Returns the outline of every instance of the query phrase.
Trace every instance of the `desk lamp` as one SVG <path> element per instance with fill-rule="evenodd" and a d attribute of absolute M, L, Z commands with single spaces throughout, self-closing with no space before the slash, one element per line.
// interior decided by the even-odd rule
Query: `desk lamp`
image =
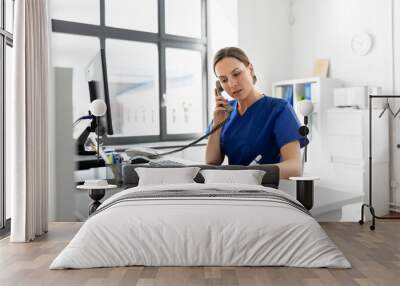
<path fill-rule="evenodd" d="M 309 133 L 308 123 L 308 119 L 309 115 L 313 112 L 314 107 L 312 102 L 308 100 L 303 100 L 298 103 L 298 110 L 300 114 L 304 117 L 304 125 L 299 128 L 299 133 L 305 138 L 306 142 L 304 156 L 305 162 L 307 162 L 307 140 L 308 142 L 307 136 Z"/>
<path fill-rule="evenodd" d="M 314 201 L 314 181 L 320 178 L 313 176 L 304 176 L 300 177 L 290 177 L 289 179 L 296 182 L 296 196 L 297 200 L 303 204 L 305 208 L 309 210 L 313 207 Z M 307 126 L 308 124 L 308 118 L 313 111 L 313 103 L 308 100 L 303 100 L 298 103 L 298 111 L 304 118 L 304 125 L 299 128 L 299 132 L 306 140 L 305 150 L 304 155 L 304 162 L 307 162 L 307 148 L 308 142 L 307 135 L 309 134 L 309 130 Z"/>
<path fill-rule="evenodd" d="M 89 109 L 92 115 L 95 116 L 96 120 L 97 130 L 96 129 L 97 137 L 97 156 L 98 160 L 100 159 L 99 140 L 99 136 L 100 130 L 98 130 L 100 127 L 99 123 L 99 119 L 100 117 L 105 115 L 107 108 L 106 104 L 105 104 L 104 100 L 100 99 L 97 99 L 93 101 L 92 102 Z"/>
<path fill-rule="evenodd" d="M 99 136 L 100 133 L 99 118 L 105 114 L 107 109 L 105 102 L 101 99 L 97 99 L 92 101 L 89 108 L 89 115 L 84 116 L 80 117 L 76 122 L 75 120 L 74 126 L 80 121 L 84 119 L 92 119 L 90 126 L 86 127 L 82 134 L 78 137 L 77 141 L 78 149 L 78 155 L 94 155 L 96 152 L 86 151 L 84 147 L 86 141 L 88 137 L 91 132 L 97 132 L 97 150 L 99 151 Z M 99 153 L 97 151 L 98 158 L 99 160 Z"/>

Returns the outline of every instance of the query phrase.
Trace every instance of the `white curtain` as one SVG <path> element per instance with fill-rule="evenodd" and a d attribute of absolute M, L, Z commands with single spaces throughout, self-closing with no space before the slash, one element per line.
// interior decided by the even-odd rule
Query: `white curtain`
<path fill-rule="evenodd" d="M 15 5 L 13 58 L 14 62 L 11 105 L 12 109 L 9 125 L 12 145 L 6 147 L 10 150 L 9 157 L 10 176 L 11 198 L 11 231 L 10 242 L 25 242 L 30 241 L 46 232 L 48 228 L 47 200 L 48 192 L 48 139 L 47 132 L 48 128 L 47 109 L 48 87 L 48 38 L 47 5 L 46 0 L 16 0 Z"/>

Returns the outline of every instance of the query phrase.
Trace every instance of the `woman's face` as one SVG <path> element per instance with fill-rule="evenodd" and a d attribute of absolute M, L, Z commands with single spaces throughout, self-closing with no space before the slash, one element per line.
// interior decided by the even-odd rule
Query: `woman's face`
<path fill-rule="evenodd" d="M 232 98 L 239 100 L 243 100 L 253 91 L 254 87 L 252 73 L 252 64 L 246 67 L 245 64 L 235 58 L 230 57 L 226 57 L 218 62 L 215 66 L 215 70 L 216 74 L 224 89 Z"/>

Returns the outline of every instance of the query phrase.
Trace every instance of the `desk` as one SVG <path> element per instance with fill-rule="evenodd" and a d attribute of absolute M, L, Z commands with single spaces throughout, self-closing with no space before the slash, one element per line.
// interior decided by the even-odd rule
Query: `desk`
<path fill-rule="evenodd" d="M 107 167 L 103 159 L 97 160 L 97 156 L 93 155 L 81 156 L 75 155 L 76 170 L 85 170 L 93 168 Z M 193 160 L 189 160 L 181 158 L 168 156 L 164 156 L 160 158 L 152 160 L 150 161 L 157 162 L 167 160 L 169 160 L 188 165 L 199 164 L 206 164 L 203 162 Z"/>
<path fill-rule="evenodd" d="M 199 164 L 204 163 L 206 140 L 204 140 L 192 147 L 176 154 L 175 153 L 173 157 L 167 156 L 160 158 L 162 160 L 171 160 L 175 161 L 178 160 L 185 164 Z M 136 147 L 145 147 L 157 149 L 162 152 L 172 150 L 184 146 L 192 141 L 161 141 L 163 142 L 141 143 L 136 144 L 116 145 L 110 145 L 104 146 L 115 149 L 119 153 L 124 152 L 127 148 Z M 105 163 L 103 159 L 97 160 L 97 155 L 75 155 L 74 162 L 75 160 L 76 170 L 85 170 L 93 168 L 105 167 Z"/>
<path fill-rule="evenodd" d="M 98 155 L 75 155 L 74 162 L 75 160 L 76 166 L 76 170 L 84 170 L 92 168 L 105 167 L 105 163 L 103 159 L 100 158 L 98 161 L 97 156 Z"/>

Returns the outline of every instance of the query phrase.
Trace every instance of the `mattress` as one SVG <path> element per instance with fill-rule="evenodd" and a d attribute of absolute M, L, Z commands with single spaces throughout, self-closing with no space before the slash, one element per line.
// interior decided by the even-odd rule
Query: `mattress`
<path fill-rule="evenodd" d="M 192 184 L 141 186 L 128 189 L 116 194 L 105 201 L 99 208 L 82 226 L 75 236 L 50 265 L 50 269 L 112 267 L 137 265 L 152 266 L 277 266 L 351 268 L 350 264 L 343 254 L 330 239 L 318 223 L 296 199 L 279 190 L 261 186 L 233 184 Z"/>

